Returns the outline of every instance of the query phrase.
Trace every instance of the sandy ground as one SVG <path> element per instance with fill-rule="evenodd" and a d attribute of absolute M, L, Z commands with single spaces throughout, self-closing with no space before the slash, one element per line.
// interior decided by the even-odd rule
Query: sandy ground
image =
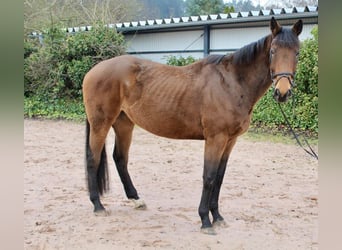
<path fill-rule="evenodd" d="M 97 217 L 93 215 L 93 208 L 88 198 L 85 179 L 84 159 L 85 125 L 63 121 L 24 120 L 24 127 L 24 249 L 221 249 L 318 249 L 318 163 L 296 145 L 251 141 L 243 137 L 238 140 L 230 158 L 220 197 L 220 209 L 228 225 L 226 228 L 218 228 L 215 236 L 200 234 L 200 219 L 197 212 L 202 186 L 203 141 L 173 140 L 157 137 L 138 128 L 135 129 L 130 154 L 129 170 L 140 196 L 147 203 L 147 211 L 133 210 L 133 205 L 127 200 L 113 162 L 110 156 L 113 148 L 114 134 L 110 132 L 107 139 L 107 149 L 111 180 L 111 190 L 101 199 L 111 214 L 107 217 Z"/>

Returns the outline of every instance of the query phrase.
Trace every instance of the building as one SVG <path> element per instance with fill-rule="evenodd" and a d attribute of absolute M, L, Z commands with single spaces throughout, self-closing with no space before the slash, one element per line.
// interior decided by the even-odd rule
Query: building
<path fill-rule="evenodd" d="M 144 58 L 159 62 L 165 63 L 167 56 L 171 55 L 184 57 L 191 56 L 195 58 L 202 58 L 210 54 L 219 54 L 230 53 L 249 43 L 256 41 L 270 32 L 269 27 L 269 21 L 273 15 L 281 25 L 287 26 L 292 25 L 297 19 L 302 19 L 304 24 L 303 31 L 299 38 L 303 40 L 311 36 L 311 31 L 314 26 L 318 24 L 318 6 L 301 7 L 274 9 L 225 14 L 184 17 L 126 22 L 108 25 L 115 28 L 124 35 L 128 45 L 128 53 Z"/>

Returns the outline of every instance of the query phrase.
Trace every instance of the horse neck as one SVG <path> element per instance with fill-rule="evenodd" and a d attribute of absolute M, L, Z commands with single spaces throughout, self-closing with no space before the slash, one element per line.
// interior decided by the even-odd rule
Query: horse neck
<path fill-rule="evenodd" d="M 249 62 L 245 64 L 239 65 L 235 65 L 235 71 L 237 75 L 239 80 L 238 84 L 242 86 L 242 90 L 244 95 L 248 96 L 249 104 L 250 108 L 253 108 L 257 101 L 264 95 L 271 85 L 272 81 L 271 82 L 270 71 L 269 52 L 271 44 L 272 39 L 271 35 L 266 38 L 263 48 L 259 50 Z"/>

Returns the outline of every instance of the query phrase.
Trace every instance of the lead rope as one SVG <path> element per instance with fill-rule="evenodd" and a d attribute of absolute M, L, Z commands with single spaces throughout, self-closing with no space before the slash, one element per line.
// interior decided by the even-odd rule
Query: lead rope
<path fill-rule="evenodd" d="M 306 139 L 304 135 L 303 137 L 306 144 L 310 150 L 310 151 L 305 148 L 304 147 L 300 141 L 297 135 L 293 129 L 285 113 L 282 108 L 280 103 L 278 103 L 279 109 L 280 107 L 281 112 L 284 117 L 285 121 L 287 124 L 291 132 L 294 136 L 296 140 L 300 147 L 302 147 L 306 153 L 307 152 L 310 155 L 318 160 L 318 156 L 314 151 Z"/>

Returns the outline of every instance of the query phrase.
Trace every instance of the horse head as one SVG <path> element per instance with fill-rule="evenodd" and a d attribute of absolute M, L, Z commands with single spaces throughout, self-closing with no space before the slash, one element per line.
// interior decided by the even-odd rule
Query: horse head
<path fill-rule="evenodd" d="M 303 25 L 302 20 L 297 21 L 291 28 L 287 28 L 283 27 L 272 17 L 270 24 L 270 28 L 272 33 L 272 41 L 270 49 L 270 73 L 274 88 L 274 93 L 273 95 L 276 101 L 280 102 L 284 102 L 288 100 L 292 93 L 292 89 L 294 86 L 294 80 L 298 58 L 300 45 L 298 37 L 302 31 Z"/>

